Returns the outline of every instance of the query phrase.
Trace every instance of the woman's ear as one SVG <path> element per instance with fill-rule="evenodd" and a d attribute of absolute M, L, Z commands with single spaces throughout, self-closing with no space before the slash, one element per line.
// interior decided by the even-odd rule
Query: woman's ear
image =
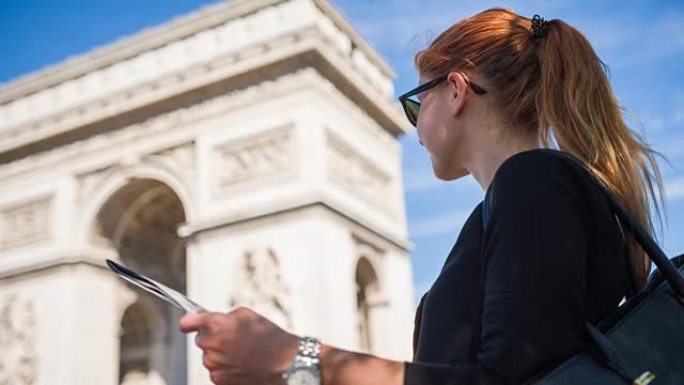
<path fill-rule="evenodd" d="M 448 74 L 448 78 L 447 78 L 449 97 L 449 103 L 452 115 L 457 116 L 461 111 L 467 100 L 469 93 L 467 92 L 468 84 L 462 73 L 453 71 Z"/>

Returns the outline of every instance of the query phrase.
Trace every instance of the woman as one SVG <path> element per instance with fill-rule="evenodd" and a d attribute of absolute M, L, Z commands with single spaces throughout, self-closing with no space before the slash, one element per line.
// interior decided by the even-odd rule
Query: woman
<path fill-rule="evenodd" d="M 416 319 L 413 362 L 398 362 L 320 345 L 320 366 L 323 385 L 403 384 L 518 384 L 557 365 L 585 344 L 584 321 L 596 323 L 614 311 L 620 302 L 645 286 L 651 263 L 613 218 L 604 197 L 588 177 L 570 166 L 563 153 L 580 159 L 618 196 L 626 207 L 652 232 L 649 204 L 663 188 L 652 150 L 627 128 L 601 62 L 584 36 L 564 21 L 522 17 L 509 10 L 495 8 L 460 21 L 442 33 L 415 58 L 421 86 L 399 97 L 407 116 L 417 128 L 418 137 L 430 155 L 435 175 L 442 180 L 455 180 L 471 173 L 485 191 L 485 202 L 478 205 L 467 220 L 436 281 L 420 303 Z M 210 313 L 185 316 L 179 323 L 184 332 L 198 331 L 196 343 L 204 352 L 204 362 L 215 384 L 275 384 L 297 354 L 300 338 L 282 330 L 250 309 L 240 308 L 228 314 Z M 319 384 L 315 374 L 298 383 Z M 548 149 L 554 143 L 561 151 Z"/>

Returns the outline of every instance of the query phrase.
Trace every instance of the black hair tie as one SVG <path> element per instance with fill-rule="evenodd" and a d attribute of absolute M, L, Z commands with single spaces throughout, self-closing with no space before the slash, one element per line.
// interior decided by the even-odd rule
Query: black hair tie
<path fill-rule="evenodd" d="M 532 19 L 532 36 L 536 38 L 540 38 L 545 36 L 547 31 L 547 27 L 548 21 L 538 15 L 534 15 Z"/>

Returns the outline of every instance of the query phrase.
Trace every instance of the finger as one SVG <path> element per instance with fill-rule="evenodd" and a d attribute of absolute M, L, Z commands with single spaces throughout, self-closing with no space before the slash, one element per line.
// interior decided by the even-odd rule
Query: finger
<path fill-rule="evenodd" d="M 213 384 L 220 385 L 253 385 L 256 383 L 262 384 L 266 384 L 265 382 L 257 381 L 249 381 L 250 378 L 245 376 L 241 370 L 237 368 L 223 368 L 217 369 L 209 370 L 209 376 Z"/>
<path fill-rule="evenodd" d="M 220 313 L 216 312 L 207 313 L 204 321 L 203 330 L 212 333 L 219 333 L 224 336 L 229 335 L 235 330 L 236 326 L 237 319 L 233 316 L 229 314 Z"/>
<path fill-rule="evenodd" d="M 205 352 L 202 358 L 203 366 L 209 370 L 215 370 L 219 368 L 219 366 L 215 360 L 213 360 L 211 354 Z"/>
<path fill-rule="evenodd" d="M 182 332 L 187 333 L 194 332 L 198 331 L 206 325 L 206 321 L 208 313 L 195 313 L 197 314 L 186 313 L 179 321 L 179 327 Z"/>
<path fill-rule="evenodd" d="M 195 339 L 195 345 L 201 348 L 202 348 L 201 343 L 202 340 L 204 336 L 203 337 L 203 333 L 199 332 L 195 335 L 194 341 Z"/>
<path fill-rule="evenodd" d="M 229 376 L 223 371 L 219 370 L 210 370 L 210 378 L 213 384 L 218 385 L 228 385 L 228 380 Z"/>
<path fill-rule="evenodd" d="M 231 316 L 242 318 L 250 318 L 255 316 L 257 314 L 252 309 L 244 306 L 239 306 L 230 310 L 227 314 Z"/>
<path fill-rule="evenodd" d="M 206 327 L 199 330 L 196 334 L 194 339 L 195 345 L 201 349 L 206 352 L 212 350 L 220 349 L 221 345 L 221 341 L 224 340 L 221 335 L 217 335 L 216 333 L 213 333 Z"/>

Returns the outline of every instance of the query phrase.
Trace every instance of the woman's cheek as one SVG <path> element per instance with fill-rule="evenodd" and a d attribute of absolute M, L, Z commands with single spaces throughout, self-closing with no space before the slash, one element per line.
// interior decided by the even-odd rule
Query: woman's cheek
<path fill-rule="evenodd" d="M 426 147 L 426 149 L 430 150 L 432 146 L 430 144 L 434 143 L 433 136 L 434 136 L 429 123 L 430 123 L 427 118 L 422 112 L 418 117 L 417 124 L 417 134 L 420 141 L 422 145 Z"/>

